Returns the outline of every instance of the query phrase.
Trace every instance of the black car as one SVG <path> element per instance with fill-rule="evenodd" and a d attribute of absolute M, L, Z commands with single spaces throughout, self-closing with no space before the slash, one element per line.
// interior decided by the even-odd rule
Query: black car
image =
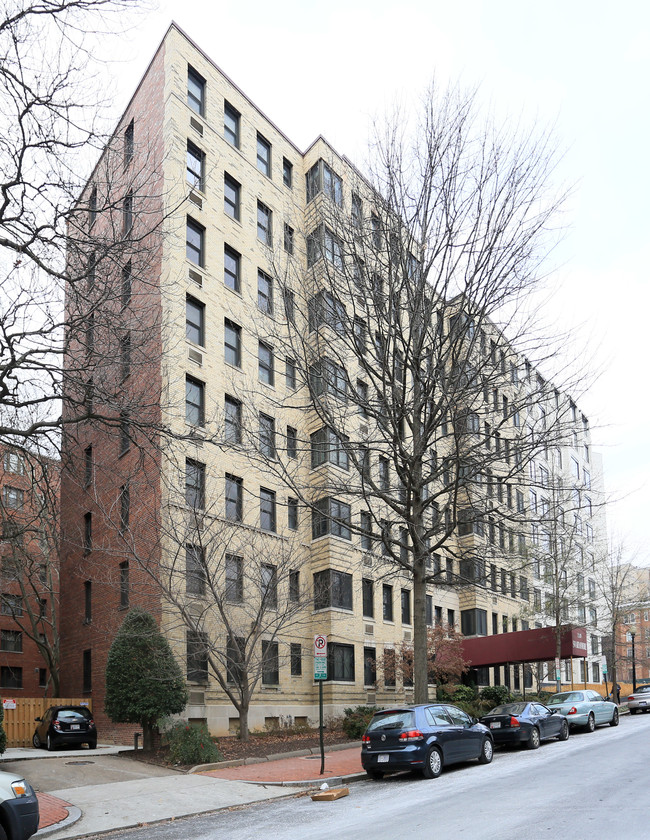
<path fill-rule="evenodd" d="M 515 702 L 497 706 L 480 719 L 482 724 L 489 728 L 496 745 L 525 745 L 531 749 L 537 749 L 542 741 L 553 738 L 563 741 L 569 738 L 569 724 L 564 716 L 537 702 Z"/>
<path fill-rule="evenodd" d="M 0 839 L 5 840 L 28 840 L 38 831 L 39 817 L 39 803 L 35 792 L 31 785 L 24 778 L 9 772 L 0 772 Z"/>
<path fill-rule="evenodd" d="M 38 724 L 33 737 L 33 744 L 35 748 L 46 747 L 49 751 L 63 745 L 74 745 L 79 746 L 86 743 L 90 749 L 95 749 L 97 745 L 97 732 L 91 712 L 86 706 L 52 706 L 47 710 L 42 718 L 38 717 L 35 719 Z"/>
<path fill-rule="evenodd" d="M 361 763 L 364 769 L 372 779 L 380 779 L 387 773 L 406 770 L 418 770 L 427 778 L 437 778 L 445 765 L 476 759 L 482 764 L 491 763 L 493 756 L 493 740 L 489 729 L 457 707 L 444 704 L 427 704 L 387 709 L 375 713 L 362 739 Z"/>

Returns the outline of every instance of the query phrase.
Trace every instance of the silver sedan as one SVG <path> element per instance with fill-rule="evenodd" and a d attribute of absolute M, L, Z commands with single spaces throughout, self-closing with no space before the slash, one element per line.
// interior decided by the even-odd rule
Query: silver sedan
<path fill-rule="evenodd" d="M 650 685 L 642 685 L 637 687 L 636 691 L 629 695 L 627 703 L 630 714 L 634 715 L 638 711 L 645 712 L 650 711 Z"/>

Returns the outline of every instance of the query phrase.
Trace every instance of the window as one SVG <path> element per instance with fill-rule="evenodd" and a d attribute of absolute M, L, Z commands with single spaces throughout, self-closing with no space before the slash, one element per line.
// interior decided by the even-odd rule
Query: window
<path fill-rule="evenodd" d="M 258 200 L 257 205 L 257 239 L 270 247 L 272 246 L 272 211 L 264 204 Z"/>
<path fill-rule="evenodd" d="M 185 398 L 186 422 L 193 426 L 204 426 L 204 417 L 205 383 L 186 375 L 186 393 Z"/>
<path fill-rule="evenodd" d="M 292 676 L 300 676 L 302 673 L 302 662 L 301 643 L 290 643 L 290 672 Z"/>
<path fill-rule="evenodd" d="M 362 228 L 363 220 L 363 212 L 362 201 L 358 193 L 352 192 L 351 199 L 351 211 L 352 223 L 355 228 L 359 230 Z"/>
<path fill-rule="evenodd" d="M 204 266 L 204 241 L 205 229 L 191 218 L 187 216 L 186 225 L 186 256 L 191 262 L 200 267 Z"/>
<path fill-rule="evenodd" d="M 120 412 L 120 456 L 124 455 L 130 448 L 130 414 L 127 410 Z"/>
<path fill-rule="evenodd" d="M 294 229 L 286 223 L 284 225 L 284 232 L 283 245 L 284 249 L 288 254 L 293 255 L 294 251 Z"/>
<path fill-rule="evenodd" d="M 187 340 L 204 347 L 204 305 L 197 300 L 188 296 L 186 299 L 186 336 Z"/>
<path fill-rule="evenodd" d="M 260 488 L 260 528 L 265 531 L 276 532 L 276 496 L 275 492 L 264 488 Z"/>
<path fill-rule="evenodd" d="M 289 575 L 289 600 L 292 602 L 300 602 L 300 572 L 297 570 L 290 570 Z"/>
<path fill-rule="evenodd" d="M 379 481 L 380 489 L 386 491 L 390 489 L 390 485 L 389 462 L 387 458 L 383 456 L 379 456 Z"/>
<path fill-rule="evenodd" d="M 129 561 L 125 561 L 119 564 L 120 584 L 120 609 L 126 609 L 129 605 Z"/>
<path fill-rule="evenodd" d="M 124 135 L 124 167 L 126 168 L 134 157 L 134 119 L 131 120 L 126 129 Z"/>
<path fill-rule="evenodd" d="M 287 425 L 286 439 L 287 454 L 289 458 L 297 459 L 298 455 L 298 431 L 293 427 Z"/>
<path fill-rule="evenodd" d="M 190 66 L 188 66 L 188 84 L 187 103 L 191 109 L 195 112 L 203 117 L 205 109 L 205 89 L 206 83 L 205 79 Z"/>
<path fill-rule="evenodd" d="M 262 685 L 279 685 L 279 664 L 278 643 L 274 641 L 262 640 Z"/>
<path fill-rule="evenodd" d="M 383 620 L 391 622 L 393 621 L 393 587 L 387 584 L 383 584 L 382 591 L 382 608 Z"/>
<path fill-rule="evenodd" d="M 372 518 L 370 513 L 366 511 L 362 511 L 360 515 L 360 528 L 361 532 L 360 541 L 362 550 L 368 551 L 372 550 Z"/>
<path fill-rule="evenodd" d="M 257 166 L 258 170 L 268 177 L 271 178 L 271 145 L 263 136 L 258 133 L 257 136 Z"/>
<path fill-rule="evenodd" d="M 204 168 L 205 154 L 189 140 L 187 142 L 187 155 L 186 178 L 190 186 L 200 191 L 204 191 Z"/>
<path fill-rule="evenodd" d="M 241 118 L 240 113 L 229 103 L 224 101 L 224 137 L 234 147 L 239 148 L 240 139 L 240 122 Z"/>
<path fill-rule="evenodd" d="M 378 217 L 375 213 L 371 213 L 371 220 L 372 243 L 375 248 L 380 249 L 382 245 L 381 225 L 380 221 Z"/>
<path fill-rule="evenodd" d="M 89 649 L 83 651 L 82 656 L 82 693 L 86 694 L 92 692 L 92 651 Z"/>
<path fill-rule="evenodd" d="M 243 558 L 239 556 L 227 553 L 225 556 L 225 600 L 231 603 L 239 603 L 243 602 Z"/>
<path fill-rule="evenodd" d="M 84 516 L 84 522 L 83 541 L 84 553 L 87 554 L 92 551 L 92 512 L 87 512 Z"/>
<path fill-rule="evenodd" d="M 185 478 L 185 496 L 186 504 L 195 509 L 203 509 L 205 504 L 205 465 L 190 458 L 186 459 Z"/>
<path fill-rule="evenodd" d="M 237 367 L 241 367 L 241 327 L 226 319 L 224 320 L 224 353 L 226 363 Z"/>
<path fill-rule="evenodd" d="M 188 630 L 186 636 L 186 655 L 187 679 L 192 682 L 205 683 L 208 681 L 208 661 L 207 652 L 208 642 L 206 634 L 196 631 Z"/>
<path fill-rule="evenodd" d="M 131 370 L 131 339 L 130 332 L 120 338 L 120 358 L 121 380 L 122 382 L 129 377 Z"/>
<path fill-rule="evenodd" d="M 298 500 L 294 498 L 288 498 L 287 503 L 288 528 L 295 531 L 298 530 Z"/>
<path fill-rule="evenodd" d="M 7 593 L 3 593 L 2 595 L 0 607 L 0 614 L 13 617 L 19 617 L 23 615 L 22 603 L 21 596 Z"/>
<path fill-rule="evenodd" d="M 245 654 L 246 643 L 244 638 L 229 636 L 227 640 L 226 659 L 226 674 L 228 683 L 237 684 L 241 681 L 243 674 L 243 669 Z"/>
<path fill-rule="evenodd" d="M 307 261 L 308 267 L 312 267 L 324 256 L 335 268 L 340 269 L 343 267 L 343 250 L 341 241 L 337 235 L 332 232 L 329 228 L 323 225 L 319 225 L 316 229 L 309 234 L 307 238 Z"/>
<path fill-rule="evenodd" d="M 293 167 L 290 161 L 283 157 L 283 184 L 289 188 L 292 188 Z"/>
<path fill-rule="evenodd" d="M 225 400 L 224 433 L 225 440 L 229 443 L 234 444 L 241 444 L 242 433 L 241 402 L 232 397 L 226 395 Z"/>
<path fill-rule="evenodd" d="M 295 324 L 295 296 L 292 290 L 284 288 L 283 293 L 284 309 L 287 322 L 290 323 Z"/>
<path fill-rule="evenodd" d="M 411 612 L 410 591 L 402 589 L 401 592 L 401 618 L 402 624 L 411 625 Z"/>
<path fill-rule="evenodd" d="M 260 269 L 258 269 L 258 308 L 263 312 L 270 315 L 273 314 L 273 282 L 272 278 Z"/>
<path fill-rule="evenodd" d="M 25 475 L 25 462 L 23 456 L 16 452 L 7 451 L 4 456 L 4 471 L 18 475 Z"/>
<path fill-rule="evenodd" d="M 471 609 L 461 611 L 461 631 L 464 636 L 487 635 L 487 611 L 480 609 Z M 506 622 L 503 632 L 507 632 L 507 617 L 503 616 Z"/>
<path fill-rule="evenodd" d="M 240 199 L 241 185 L 225 172 L 224 175 L 224 209 L 225 213 L 235 220 L 239 221 L 240 217 Z"/>
<path fill-rule="evenodd" d="M 309 300 L 308 309 L 308 313 L 309 327 L 310 331 L 316 330 L 322 325 L 326 325 L 330 327 L 339 335 L 343 335 L 346 328 L 346 311 L 344 306 L 340 300 L 328 291 L 320 292 Z"/>
<path fill-rule="evenodd" d="M 23 646 L 22 643 L 22 632 L 10 630 L 2 630 L 0 633 L 0 650 L 4 652 L 9 652 L 22 653 Z"/>
<path fill-rule="evenodd" d="M 276 454 L 275 433 L 275 419 L 265 414 L 259 413 L 259 449 L 261 454 L 270 458 L 275 458 Z"/>
<path fill-rule="evenodd" d="M 363 578 L 362 583 L 362 595 L 363 617 L 374 618 L 374 583 L 372 580 Z"/>
<path fill-rule="evenodd" d="M 352 575 L 332 569 L 328 569 L 314 574 L 314 609 L 322 609 L 332 607 L 348 610 L 352 610 Z"/>
<path fill-rule="evenodd" d="M 123 218 L 123 235 L 126 236 L 131 230 L 133 226 L 133 205 L 134 199 L 132 191 L 129 191 L 123 199 L 123 210 L 122 214 Z"/>
<path fill-rule="evenodd" d="M 351 516 L 350 505 L 333 498 L 328 497 L 317 501 L 312 512 L 312 540 L 329 534 L 351 541 Z"/>
<path fill-rule="evenodd" d="M 306 180 L 307 202 L 312 201 L 319 192 L 323 191 L 325 195 L 335 202 L 338 206 L 342 206 L 342 179 L 321 159 L 306 173 Z"/>
<path fill-rule="evenodd" d="M 344 402 L 347 401 L 347 375 L 344 367 L 328 359 L 323 360 L 311 366 L 309 371 L 311 388 L 314 395 L 328 394 Z"/>
<path fill-rule="evenodd" d="M 272 348 L 261 340 L 258 345 L 258 377 L 260 381 L 269 385 L 274 385 L 274 358 Z"/>
<path fill-rule="evenodd" d="M 6 508 L 16 510 L 20 510 L 24 504 L 24 490 L 6 485 L 3 489 L 3 501 Z"/>
<path fill-rule="evenodd" d="M 347 452 L 343 445 L 349 441 L 349 438 L 345 437 L 341 440 L 330 428 L 325 427 L 310 435 L 311 449 L 311 465 L 312 469 L 316 468 L 324 463 L 330 463 L 345 470 L 349 470 L 349 461 Z"/>
<path fill-rule="evenodd" d="M 89 291 L 92 291 L 94 289 L 96 280 L 96 253 L 94 250 L 90 255 L 88 259 L 87 272 L 87 286 Z"/>
<path fill-rule="evenodd" d="M 238 252 L 224 244 L 224 284 L 229 288 L 238 293 L 241 291 L 241 277 L 240 273 L 241 265 L 241 256 Z"/>
<path fill-rule="evenodd" d="M 130 492 L 129 485 L 126 484 L 121 487 L 119 496 L 120 508 L 120 533 L 124 533 L 128 530 L 130 514 Z"/>
<path fill-rule="evenodd" d="M 97 187 L 93 186 L 90 193 L 89 198 L 89 225 L 91 228 L 96 219 L 97 215 L 98 193 Z"/>
<path fill-rule="evenodd" d="M 294 391 L 297 387 L 297 369 L 295 360 L 291 358 L 287 357 L 285 361 L 285 377 L 286 387 Z"/>
<path fill-rule="evenodd" d="M 186 571 L 185 576 L 187 594 L 201 596 L 205 594 L 206 580 L 206 573 L 204 549 L 200 546 L 189 544 L 185 546 Z"/>
<path fill-rule="evenodd" d="M 241 522 L 243 518 L 243 483 L 242 479 L 233 475 L 226 474 L 225 479 L 225 518 L 231 521 Z"/>
<path fill-rule="evenodd" d="M 92 621 L 92 581 L 88 580 L 84 582 L 84 623 L 89 625 Z"/>
<path fill-rule="evenodd" d="M 123 268 L 121 273 L 122 277 L 121 288 L 121 308 L 123 309 L 127 307 L 130 302 L 132 293 L 132 264 L 130 259 Z"/>
<path fill-rule="evenodd" d="M 22 676 L 22 668 L 16 667 L 2 666 L 0 669 L 0 688 L 13 689 L 21 689 L 23 685 Z"/>
<path fill-rule="evenodd" d="M 261 584 L 262 606 L 267 609 L 277 609 L 277 570 L 276 566 L 268 564 L 262 564 L 261 569 Z"/>
<path fill-rule="evenodd" d="M 354 682 L 355 678 L 354 663 L 354 646 L 335 643 L 328 644 L 328 680 L 337 681 Z"/>

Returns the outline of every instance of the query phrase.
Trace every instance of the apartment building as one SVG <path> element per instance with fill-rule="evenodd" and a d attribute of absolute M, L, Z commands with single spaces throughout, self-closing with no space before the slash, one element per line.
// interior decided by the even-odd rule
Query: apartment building
<path fill-rule="evenodd" d="M 0 453 L 0 574 L 1 582 L 0 605 L 0 689 L 4 698 L 52 695 L 58 685 L 57 661 L 58 653 L 58 487 L 59 463 L 51 459 L 34 456 L 21 447 L 4 447 Z M 43 649 L 38 647 L 42 639 Z"/>
<path fill-rule="evenodd" d="M 588 624 L 597 638 L 596 596 L 588 577 L 603 530 L 595 499 L 603 484 L 586 421 L 567 395 L 554 391 L 483 316 L 474 327 L 465 302 L 423 296 L 427 331 L 433 323 L 441 344 L 465 346 L 462 376 L 445 376 L 435 420 L 397 419 L 397 437 L 410 452 L 423 423 L 435 431 L 425 459 L 417 455 L 418 481 L 407 482 L 390 450 L 387 417 L 406 397 L 395 390 L 419 378 L 419 361 L 411 370 L 395 342 L 405 327 L 388 287 L 396 273 L 414 279 L 420 271 L 417 249 L 357 170 L 321 137 L 301 152 L 183 32 L 171 25 L 79 202 L 92 255 L 92 283 L 67 306 L 88 306 L 85 333 L 72 339 L 68 365 L 87 360 L 89 399 L 113 411 L 112 422 L 79 424 L 67 439 L 63 497 L 62 673 L 65 692 L 90 695 L 103 732 L 103 676 L 110 643 L 131 604 L 150 608 L 185 667 L 190 690 L 189 719 L 205 720 L 216 735 L 237 730 L 245 704 L 250 727 L 315 721 L 318 690 L 313 671 L 313 636 L 328 636 L 328 670 L 323 696 L 328 717 L 355 703 L 389 703 L 413 697 L 412 677 L 404 663 L 416 632 L 441 623 L 471 636 L 526 629 L 559 618 Z M 499 665 L 472 675 L 480 684 L 505 681 L 515 689 L 532 683 L 531 669 Z M 117 258 L 101 247 L 117 234 L 125 245 Z M 596 642 L 587 657 L 589 677 L 598 683 Z M 469 364 L 481 373 L 481 386 L 468 388 Z M 423 587 L 416 594 L 412 570 L 416 567 Z M 557 430 L 540 445 L 546 426 Z M 551 568 L 548 556 L 564 558 Z"/>

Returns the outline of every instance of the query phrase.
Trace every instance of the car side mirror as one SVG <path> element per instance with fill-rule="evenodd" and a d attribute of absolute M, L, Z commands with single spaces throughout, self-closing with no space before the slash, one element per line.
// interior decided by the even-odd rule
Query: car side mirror
<path fill-rule="evenodd" d="M 478 723 L 479 722 L 478 718 L 474 717 L 472 717 L 472 725 L 474 725 Z"/>

